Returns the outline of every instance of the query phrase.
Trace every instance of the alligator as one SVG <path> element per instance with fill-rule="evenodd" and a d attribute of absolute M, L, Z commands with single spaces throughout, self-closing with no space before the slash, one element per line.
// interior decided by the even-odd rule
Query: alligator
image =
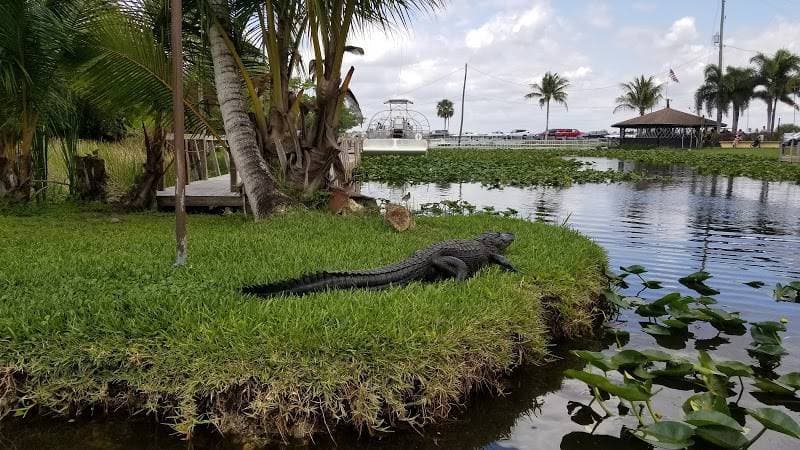
<path fill-rule="evenodd" d="M 352 289 L 367 289 L 376 290 L 405 285 L 414 282 L 434 282 L 447 279 L 462 281 L 473 276 L 482 268 L 494 263 L 507 271 L 517 272 L 511 262 L 501 254 L 515 239 L 512 233 L 486 232 L 473 239 L 446 240 L 417 251 L 405 260 L 379 268 L 360 271 L 334 272 L 321 272 L 294 279 L 267 284 L 245 286 L 239 291 L 243 294 L 261 297 L 296 296 L 331 290 Z"/>

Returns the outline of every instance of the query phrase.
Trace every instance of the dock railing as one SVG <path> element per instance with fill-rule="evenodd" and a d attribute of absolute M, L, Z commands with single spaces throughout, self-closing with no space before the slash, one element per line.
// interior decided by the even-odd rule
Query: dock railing
<path fill-rule="evenodd" d="M 480 149 L 536 149 L 571 148 L 588 149 L 602 147 L 612 147 L 618 144 L 617 140 L 603 138 L 585 139 L 581 138 L 577 139 L 520 139 L 473 137 L 462 137 L 459 145 L 458 137 L 453 137 L 438 139 L 429 139 L 429 148 L 443 148 Z"/>

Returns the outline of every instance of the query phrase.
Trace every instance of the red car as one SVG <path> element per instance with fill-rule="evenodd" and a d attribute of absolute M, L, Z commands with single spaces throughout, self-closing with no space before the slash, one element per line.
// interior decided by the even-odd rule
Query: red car
<path fill-rule="evenodd" d="M 548 139 L 574 139 L 582 137 L 583 133 L 576 129 L 551 129 L 548 133 Z M 535 136 L 539 139 L 545 139 L 545 133 L 543 132 Z"/>

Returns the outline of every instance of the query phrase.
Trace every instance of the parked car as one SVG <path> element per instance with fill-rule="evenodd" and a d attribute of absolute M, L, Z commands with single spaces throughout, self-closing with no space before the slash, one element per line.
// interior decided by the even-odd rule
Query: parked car
<path fill-rule="evenodd" d="M 450 135 L 448 130 L 433 130 L 430 134 L 430 138 L 433 139 L 441 139 L 449 137 Z"/>
<path fill-rule="evenodd" d="M 489 133 L 487 133 L 487 137 L 490 138 L 505 138 L 506 136 L 506 134 L 502 131 L 493 131 Z"/>
<path fill-rule="evenodd" d="M 512 139 L 527 139 L 533 137 L 534 133 L 528 130 L 520 129 L 515 129 L 506 135 L 507 138 Z"/>
<path fill-rule="evenodd" d="M 584 136 L 579 130 L 575 129 L 551 129 L 547 134 L 548 139 L 574 139 Z M 545 139 L 545 132 L 542 132 L 536 135 L 536 139 Z"/>
<path fill-rule="evenodd" d="M 606 130 L 598 130 L 594 131 L 590 131 L 583 134 L 582 137 L 589 139 L 594 139 L 607 137 L 606 136 L 610 133 Z"/>

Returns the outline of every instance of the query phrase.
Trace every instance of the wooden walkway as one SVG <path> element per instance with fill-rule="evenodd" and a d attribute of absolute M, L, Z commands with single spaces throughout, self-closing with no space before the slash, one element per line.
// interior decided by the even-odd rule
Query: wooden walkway
<path fill-rule="evenodd" d="M 225 174 L 220 176 L 212 177 L 205 180 L 193 181 L 186 186 L 186 207 L 207 207 L 211 208 L 224 207 L 242 207 L 243 203 L 242 196 L 237 192 L 231 192 L 231 181 L 229 175 Z M 171 208 L 175 206 L 175 186 L 157 192 L 157 203 L 159 208 Z"/>

